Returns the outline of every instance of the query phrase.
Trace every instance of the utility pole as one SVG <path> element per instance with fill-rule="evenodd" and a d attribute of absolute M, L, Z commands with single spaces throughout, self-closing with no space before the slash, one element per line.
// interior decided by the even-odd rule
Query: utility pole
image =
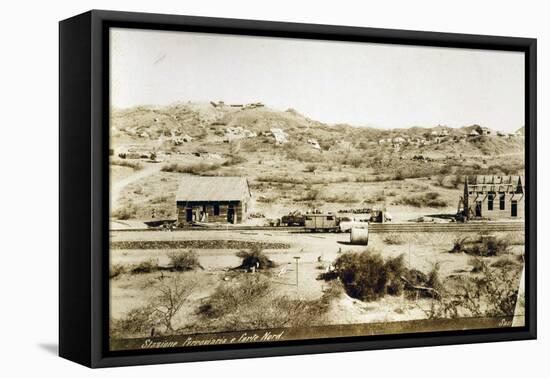
<path fill-rule="evenodd" d="M 295 256 L 294 258 L 296 262 L 296 285 L 297 297 L 298 295 L 298 287 L 299 281 L 299 274 L 298 272 L 299 264 L 298 262 L 300 258 L 299 256 Z"/>

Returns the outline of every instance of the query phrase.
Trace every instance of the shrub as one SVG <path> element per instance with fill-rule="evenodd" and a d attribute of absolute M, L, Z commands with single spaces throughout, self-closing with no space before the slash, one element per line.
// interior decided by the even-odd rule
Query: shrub
<path fill-rule="evenodd" d="M 418 299 L 419 297 L 430 298 L 439 298 L 443 286 L 440 279 L 439 272 L 440 265 L 436 263 L 428 274 L 427 274 L 415 269 L 411 269 L 406 272 L 406 283 L 405 288 L 407 297 L 411 299 Z"/>
<path fill-rule="evenodd" d="M 451 249 L 449 252 L 454 253 L 460 253 L 464 251 L 465 250 L 465 246 L 469 238 L 460 236 L 454 239 L 452 248 Z"/>
<path fill-rule="evenodd" d="M 397 295 L 403 290 L 403 283 L 400 277 L 405 270 L 403 259 L 402 255 L 396 258 L 384 261 L 378 252 L 367 250 L 363 252 L 347 252 L 339 256 L 336 260 L 334 265 L 336 274 L 341 280 L 348 295 L 355 298 L 368 301 L 376 300 L 386 294 Z"/>
<path fill-rule="evenodd" d="M 405 177 L 402 171 L 401 170 L 397 170 L 393 178 L 393 180 L 395 180 L 400 181 L 405 179 Z"/>
<path fill-rule="evenodd" d="M 501 268 L 505 269 L 517 267 L 521 267 L 522 263 L 522 260 L 511 258 L 507 256 L 503 256 L 491 264 L 491 267 L 496 268 Z"/>
<path fill-rule="evenodd" d="M 366 197 L 363 202 L 373 204 L 379 202 L 385 202 L 386 200 L 386 196 L 383 190 L 375 192 L 372 196 L 370 196 Z"/>
<path fill-rule="evenodd" d="M 317 166 L 313 164 L 307 164 L 305 168 L 306 172 L 314 173 L 317 169 Z"/>
<path fill-rule="evenodd" d="M 261 274 L 239 276 L 237 280 L 222 283 L 198 310 L 198 314 L 200 318 L 199 324 L 206 330 L 227 331 L 254 329 L 263 329 L 310 326 L 320 324 L 324 315 L 328 310 L 332 299 L 340 295 L 341 291 L 336 283 L 331 283 L 320 299 L 306 300 L 295 299 L 285 295 L 278 295 L 272 289 L 270 279 Z"/>
<path fill-rule="evenodd" d="M 344 160 L 342 163 L 348 165 L 352 166 L 354 168 L 360 168 L 364 161 L 364 159 L 360 157 L 355 156 L 353 157 L 349 157 L 345 159 Z"/>
<path fill-rule="evenodd" d="M 468 259 L 468 264 L 472 267 L 471 272 L 474 273 L 478 273 L 482 271 L 484 264 L 483 260 L 481 258 L 477 257 L 472 257 Z"/>
<path fill-rule="evenodd" d="M 355 179 L 355 182 L 361 183 L 365 183 L 373 181 L 376 181 L 376 176 L 372 176 L 372 178 L 364 174 L 359 176 L 358 175 Z"/>
<path fill-rule="evenodd" d="M 509 253 L 510 246 L 509 241 L 505 239 L 495 238 L 489 238 L 483 241 L 483 248 L 482 253 L 486 256 L 494 256 L 501 255 Z"/>
<path fill-rule="evenodd" d="M 221 284 L 209 298 L 205 304 L 199 307 L 199 314 L 208 318 L 217 318 L 222 317 L 234 311 L 239 307 L 250 306 L 260 298 L 266 296 L 271 289 L 269 280 L 266 277 L 259 275 L 247 275 L 241 278 L 237 284 Z"/>
<path fill-rule="evenodd" d="M 172 322 L 175 316 L 185 303 L 188 297 L 195 289 L 197 282 L 189 280 L 184 280 L 179 276 L 175 276 L 161 283 L 157 288 L 158 295 L 153 300 L 152 305 L 159 320 L 158 320 L 165 328 L 165 332 L 170 333 L 174 333 L 174 330 Z"/>
<path fill-rule="evenodd" d="M 347 192 L 342 194 L 336 195 L 322 195 L 320 199 L 327 202 L 340 203 L 350 203 L 359 202 L 359 199 L 355 193 L 347 193 Z M 317 196 L 316 199 L 319 199 Z"/>
<path fill-rule="evenodd" d="M 136 217 L 137 216 L 138 208 L 136 205 L 131 202 L 127 204 L 119 207 L 113 211 L 112 210 L 111 216 L 117 219 L 122 220 L 132 219 Z"/>
<path fill-rule="evenodd" d="M 433 289 L 437 291 L 436 295 L 437 297 L 443 288 L 443 285 L 441 281 L 439 272 L 440 268 L 440 264 L 439 263 L 435 263 L 430 271 L 427 276 L 427 279 L 425 285 L 427 287 Z M 429 297 L 434 297 L 434 293 L 429 291 L 424 293 Z"/>
<path fill-rule="evenodd" d="M 158 204 L 165 203 L 169 202 L 170 198 L 170 196 L 166 195 L 159 195 L 161 196 L 157 196 L 150 199 L 149 202 L 152 204 Z"/>
<path fill-rule="evenodd" d="M 125 273 L 126 271 L 125 267 L 121 264 L 112 264 L 110 267 L 109 277 L 112 279 L 116 278 L 121 275 Z"/>
<path fill-rule="evenodd" d="M 508 238 L 480 237 L 480 239 L 474 241 L 470 241 L 466 238 L 457 238 L 454 242 L 453 246 L 450 252 L 452 253 L 463 252 L 467 254 L 478 256 L 492 256 L 503 255 L 509 253 L 510 247 L 510 242 Z"/>
<path fill-rule="evenodd" d="M 146 305 L 130 310 L 123 318 L 111 320 L 111 336 L 117 337 L 142 336 L 150 332 L 158 324 L 158 320 L 156 319 L 154 307 L 151 305 Z"/>
<path fill-rule="evenodd" d="M 384 242 L 389 245 L 401 245 L 405 243 L 405 242 L 402 236 L 394 233 L 390 233 L 384 237 Z"/>
<path fill-rule="evenodd" d="M 222 163 L 222 166 L 232 166 L 241 164 L 246 162 L 248 160 L 247 159 L 239 155 L 230 155 L 228 159 Z"/>
<path fill-rule="evenodd" d="M 402 254 L 394 258 L 390 258 L 386 260 L 384 268 L 385 272 L 386 286 L 385 293 L 391 295 L 400 295 L 404 288 L 404 283 L 402 279 L 407 273 L 407 269 L 404 262 L 404 255 Z"/>
<path fill-rule="evenodd" d="M 154 259 L 150 259 L 141 262 L 134 266 L 132 270 L 133 275 L 134 274 L 145 273 L 150 273 L 155 271 L 158 270 L 158 260 Z"/>
<path fill-rule="evenodd" d="M 192 250 L 187 251 L 182 251 L 172 252 L 168 254 L 168 259 L 169 257 L 171 267 L 177 271 L 182 271 L 193 270 L 201 266 L 199 262 L 197 254 Z"/>
<path fill-rule="evenodd" d="M 314 201 L 318 199 L 319 195 L 319 190 L 315 189 L 310 189 L 301 197 L 297 200 L 300 201 Z"/>
<path fill-rule="evenodd" d="M 110 163 L 111 165 L 120 166 L 131 168 L 134 170 L 139 170 L 143 168 L 142 164 L 138 161 L 133 161 L 121 159 L 111 159 Z"/>
<path fill-rule="evenodd" d="M 196 175 L 201 175 L 207 172 L 220 168 L 220 165 L 216 163 L 205 163 L 201 162 L 201 163 L 192 164 L 188 165 L 182 165 L 177 163 L 173 163 L 166 165 L 162 167 L 161 171 L 165 172 L 169 172 L 184 173 Z"/>
<path fill-rule="evenodd" d="M 255 246 L 248 250 L 242 250 L 237 252 L 236 256 L 242 259 L 242 263 L 238 268 L 250 269 L 254 267 L 260 269 L 266 269 L 270 268 L 275 267 L 275 263 L 267 257 L 260 247 Z"/>
<path fill-rule="evenodd" d="M 383 260 L 379 253 L 368 249 L 363 253 L 353 252 L 347 252 L 336 259 L 334 272 L 321 274 L 319 278 L 330 280 L 338 277 L 342 283 L 347 294 L 361 300 L 370 301 L 378 299 L 385 295 L 399 295 L 404 292 L 410 297 L 413 295 L 432 298 L 437 298 L 443 286 L 439 277 L 439 264 L 435 265 L 429 273 L 425 274 L 415 269 L 406 268 L 403 255 Z"/>
<path fill-rule="evenodd" d="M 402 180 L 410 178 L 420 178 L 431 177 L 436 169 L 432 166 L 420 165 L 415 165 L 409 166 L 398 168 L 393 175 L 393 180 Z"/>
<path fill-rule="evenodd" d="M 502 268 L 490 268 L 481 258 L 474 262 L 478 274 L 474 276 L 457 276 L 452 288 L 444 292 L 442 296 L 432 303 L 426 314 L 430 318 L 481 317 L 497 317 L 510 316 L 514 314 L 518 291 L 518 281 L 521 271 L 519 267 L 505 264 Z"/>
<path fill-rule="evenodd" d="M 439 199 L 440 194 L 436 192 L 429 192 L 419 195 L 402 196 L 397 202 L 397 204 L 401 204 L 416 207 L 447 207 L 447 202 L 443 200 Z"/>

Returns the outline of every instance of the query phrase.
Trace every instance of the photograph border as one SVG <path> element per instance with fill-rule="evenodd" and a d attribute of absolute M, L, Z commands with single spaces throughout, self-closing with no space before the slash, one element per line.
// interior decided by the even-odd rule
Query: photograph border
<path fill-rule="evenodd" d="M 319 353 L 536 339 L 536 311 L 536 39 L 507 37 L 308 24 L 93 10 L 60 22 L 60 100 L 59 104 L 60 124 L 60 279 L 59 352 L 61 356 L 92 367 L 165 363 Z M 121 351 L 109 351 L 109 45 L 109 31 L 111 27 L 305 39 L 513 51 L 525 52 L 525 172 L 527 189 L 525 223 L 525 293 L 526 303 L 525 327 L 349 337 L 345 338 L 285 341 L 257 344 Z"/>

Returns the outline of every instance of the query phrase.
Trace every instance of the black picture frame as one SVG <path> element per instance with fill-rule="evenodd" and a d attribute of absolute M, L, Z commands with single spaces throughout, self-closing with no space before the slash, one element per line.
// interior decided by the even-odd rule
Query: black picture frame
<path fill-rule="evenodd" d="M 536 39 L 492 36 L 305 24 L 93 10 L 60 22 L 59 27 L 59 186 L 60 219 L 59 233 L 59 356 L 90 367 L 102 367 L 273 356 L 456 344 L 535 339 L 537 334 L 536 295 Z M 197 347 L 183 351 L 161 349 L 125 352 L 109 352 L 107 334 L 108 315 L 109 185 L 108 165 L 109 153 L 108 29 L 112 26 L 147 29 L 193 31 L 197 32 L 313 39 L 514 51 L 525 52 L 525 170 L 527 191 L 525 224 L 526 236 L 525 270 L 526 316 L 525 327 L 500 329 L 424 333 L 300 341 L 215 347 Z"/>

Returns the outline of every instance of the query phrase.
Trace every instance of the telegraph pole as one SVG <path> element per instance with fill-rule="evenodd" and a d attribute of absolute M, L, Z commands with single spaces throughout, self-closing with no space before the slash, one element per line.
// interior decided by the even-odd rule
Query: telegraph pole
<path fill-rule="evenodd" d="M 300 258 L 299 256 L 296 256 L 292 258 L 294 258 L 296 262 L 296 287 L 297 295 L 298 297 L 299 277 L 299 271 L 298 273 L 299 264 L 298 262 Z"/>

